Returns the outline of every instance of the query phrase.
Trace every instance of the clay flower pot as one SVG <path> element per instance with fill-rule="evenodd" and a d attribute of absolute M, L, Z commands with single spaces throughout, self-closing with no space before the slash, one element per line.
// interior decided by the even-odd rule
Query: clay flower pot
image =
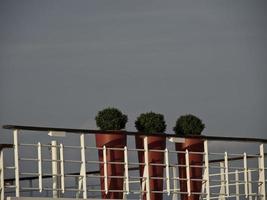
<path fill-rule="evenodd" d="M 126 141 L 127 136 L 122 132 L 124 131 L 118 131 L 118 134 L 96 134 L 96 146 L 102 149 L 104 145 L 108 148 L 124 148 L 127 144 L 127 139 Z M 107 162 L 124 162 L 124 151 L 122 150 L 109 150 L 107 149 L 106 153 Z M 107 164 L 107 175 L 110 176 L 124 176 L 124 165 L 122 164 Z M 102 192 L 101 191 L 102 199 L 122 199 L 123 197 L 123 192 L 108 192 L 107 195 L 104 191 L 105 189 L 104 182 L 104 178 L 102 177 L 100 179 L 101 184 L 101 188 Z M 123 190 L 123 182 L 124 182 L 123 178 L 108 178 L 108 190 Z M 98 149 L 99 158 L 99 162 L 103 162 L 103 150 Z M 100 176 L 104 176 L 104 164 L 102 163 L 100 165 Z"/>
<path fill-rule="evenodd" d="M 189 138 L 185 138 L 185 142 L 183 143 L 176 143 L 176 151 L 186 151 L 186 148 L 189 152 L 189 165 L 193 165 L 202 166 L 203 160 L 203 154 L 190 154 L 190 152 L 203 152 L 204 150 L 204 143 L 202 139 Z M 202 179 L 202 171 L 203 169 L 199 167 L 190 167 L 190 184 L 191 192 L 196 192 L 200 193 L 202 188 L 202 181 L 191 180 L 194 179 Z M 181 200 L 199 200 L 200 195 L 198 194 L 191 194 L 189 197 L 188 194 L 181 194 Z M 185 153 L 178 153 L 178 164 L 181 165 L 185 165 L 186 163 Z M 187 187 L 187 181 L 185 180 L 180 180 L 180 191 L 183 192 L 188 192 Z M 186 179 L 186 167 L 179 167 L 179 178 L 183 178 Z"/>
<path fill-rule="evenodd" d="M 164 150 L 166 147 L 166 141 L 164 137 L 154 136 L 148 136 L 148 149 L 151 150 Z M 154 163 L 155 164 L 164 164 L 164 152 L 149 152 L 148 154 L 149 162 L 150 164 Z M 149 166 L 149 176 L 152 177 L 157 177 L 162 178 L 164 174 L 164 166 Z M 161 179 L 150 179 L 150 190 L 153 191 L 163 191 L 163 180 Z M 139 149 L 144 149 L 144 136 L 135 136 L 136 142 L 136 148 Z M 151 200 L 160 200 L 164 197 L 162 193 L 150 193 Z M 138 155 L 139 163 L 145 163 L 144 152 L 139 150 Z M 144 169 L 144 165 L 139 165 L 139 169 L 140 177 L 144 176 L 143 175 Z M 142 200 L 146 200 L 146 195 L 145 192 L 142 196 Z"/>

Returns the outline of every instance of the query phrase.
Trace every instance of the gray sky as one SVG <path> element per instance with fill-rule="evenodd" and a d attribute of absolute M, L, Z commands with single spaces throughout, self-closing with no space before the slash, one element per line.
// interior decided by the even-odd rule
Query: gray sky
<path fill-rule="evenodd" d="M 202 118 L 206 125 L 205 134 L 210 135 L 256 137 L 266 138 L 267 121 L 266 114 L 267 37 L 266 30 L 267 23 L 266 1 L 129 1 L 122 0 L 104 1 L 49 1 L 26 0 L 20 1 L 0 0 L 0 89 L 1 93 L 0 106 L 0 124 L 35 125 L 80 128 L 95 128 L 94 117 L 97 111 L 107 106 L 116 106 L 129 116 L 127 130 L 134 130 L 134 121 L 141 112 L 153 111 L 164 113 L 168 127 L 168 132 L 172 132 L 172 128 L 178 116 L 188 113 L 192 113 Z"/>

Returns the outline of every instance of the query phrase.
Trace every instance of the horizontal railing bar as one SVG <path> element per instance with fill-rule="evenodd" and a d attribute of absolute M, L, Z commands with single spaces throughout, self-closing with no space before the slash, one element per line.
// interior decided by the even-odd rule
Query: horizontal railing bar
<path fill-rule="evenodd" d="M 5 185 L 5 188 L 16 188 L 16 185 Z"/>
<path fill-rule="evenodd" d="M 239 156 L 241 157 L 236 157 L 228 158 L 228 161 L 242 160 L 245 158 L 243 157 Z M 209 163 L 224 162 L 224 159 L 217 159 L 209 161 Z M 258 155 L 254 156 L 247 156 L 247 159 L 257 158 L 260 156 Z M 266 155 L 267 155 L 267 153 L 263 154 Z"/>
<path fill-rule="evenodd" d="M 209 155 L 219 155 L 224 156 L 225 155 L 224 151 L 223 153 L 219 152 L 209 152 Z M 243 153 L 228 153 L 228 156 L 243 156 Z M 247 156 L 256 156 L 260 157 L 260 155 L 258 154 L 247 154 Z"/>
<path fill-rule="evenodd" d="M 39 173 L 35 172 L 37 173 L 31 172 L 21 172 L 20 175 L 39 175 Z"/>
<path fill-rule="evenodd" d="M 133 162 L 129 162 L 128 165 L 145 165 L 145 163 L 141 163 Z"/>
<path fill-rule="evenodd" d="M 20 191 L 21 192 L 37 191 L 41 190 L 39 189 L 41 188 L 31 187 L 22 187 Z M 82 188 L 81 190 L 79 189 L 65 187 L 65 191 L 78 191 L 83 192 Z M 42 190 L 47 191 L 51 191 L 55 190 L 60 191 L 63 189 L 58 189 L 46 188 L 42 188 Z M 8 193 L 13 193 L 11 192 L 5 192 Z"/>
<path fill-rule="evenodd" d="M 15 166 L 7 166 L 5 167 L 3 168 L 5 169 L 9 169 L 7 170 L 15 169 Z"/>
<path fill-rule="evenodd" d="M 240 197 L 241 196 L 245 196 L 245 194 L 233 194 L 226 197 L 229 198 L 235 198 L 233 197 L 239 196 Z M 224 195 L 226 194 L 215 194 L 218 196 L 212 197 L 208 198 L 211 199 L 218 199 L 219 197 L 219 196 Z M 256 195 L 252 194 L 254 195 L 249 195 L 247 196 L 261 197 L 263 196 L 261 195 L 257 194 L 259 195 L 255 194 Z M 202 198 L 203 200 L 207 200 L 207 198 Z"/>
<path fill-rule="evenodd" d="M 47 162 L 60 162 L 61 160 L 56 159 L 58 160 L 52 159 L 48 159 L 44 158 L 46 159 L 42 159 L 42 161 Z"/>
<path fill-rule="evenodd" d="M 83 175 L 77 174 L 79 175 L 73 174 L 66 174 L 63 176 L 68 177 L 77 177 L 78 178 L 79 177 L 83 177 Z"/>
<path fill-rule="evenodd" d="M 235 194 L 237 193 L 233 193 L 231 195 L 240 196 L 244 196 L 247 195 L 243 193 Z M 255 193 L 252 193 L 248 194 L 248 196 L 262 196 L 259 194 Z M 226 195 L 223 193 L 211 193 L 211 195 Z"/>
<path fill-rule="evenodd" d="M 20 161 L 38 161 L 38 159 L 36 158 L 19 158 Z M 44 160 L 43 158 L 42 160 Z"/>
<path fill-rule="evenodd" d="M 64 160 L 64 163 L 68 163 L 66 162 L 71 163 L 82 163 L 82 161 L 76 160 Z"/>
<path fill-rule="evenodd" d="M 68 148 L 77 149 L 81 149 L 81 146 L 74 146 L 68 145 L 64 145 L 64 148 Z"/>
<path fill-rule="evenodd" d="M 218 141 L 224 141 L 241 142 L 239 141 L 248 142 L 256 142 L 267 143 L 267 139 L 253 138 L 233 137 L 212 136 L 198 135 L 180 136 L 172 134 L 162 133 L 143 133 L 139 132 L 119 131 L 122 133 L 128 135 L 139 136 L 137 135 L 144 136 L 156 136 L 163 137 L 188 138 L 195 138 L 211 140 Z M 48 132 L 49 131 L 57 131 L 82 134 L 80 133 L 89 134 L 118 134 L 118 131 L 107 131 L 97 130 L 81 129 L 65 128 L 45 127 L 28 126 L 12 125 L 3 125 L 2 127 L 5 129 L 19 130 L 38 131 L 44 131 Z"/>
<path fill-rule="evenodd" d="M 19 146 L 24 146 L 29 147 L 27 146 L 33 147 L 37 147 L 39 145 L 37 144 L 32 144 L 24 143 L 20 143 Z M 40 145 L 43 146 L 44 146 L 44 144 Z"/>
<path fill-rule="evenodd" d="M 135 181 L 129 181 L 129 183 L 134 184 L 134 183 L 138 183 L 139 185 L 140 181 L 141 180 L 137 180 Z M 130 177 L 129 176 L 129 178 L 130 178 Z"/>
<path fill-rule="evenodd" d="M 138 151 L 143 152 L 146 150 L 142 149 L 137 149 L 139 148 L 135 149 L 126 149 L 129 151 L 135 151 L 140 152 Z"/>
<path fill-rule="evenodd" d="M 247 154 L 247 157 L 255 158 L 259 158 L 261 156 L 258 154 Z M 229 158 L 231 156 L 243 156 L 243 154 L 233 153 L 228 153 Z"/>
<path fill-rule="evenodd" d="M 151 193 L 167 193 L 167 190 L 160 191 L 152 190 L 151 189 Z M 191 192 L 189 193 L 193 194 L 206 195 L 206 193 L 195 192 Z M 181 194 L 183 194 L 181 193 L 188 194 L 188 192 L 187 192 L 176 192 Z"/>
<path fill-rule="evenodd" d="M 230 167 L 227 169 L 239 170 L 244 170 L 244 168 L 240 167 Z M 252 172 L 259 172 L 257 171 L 261 168 L 254 168 L 252 167 L 247 169 L 251 170 L 249 171 Z M 234 174 L 236 173 L 234 172 L 229 172 L 230 175 L 231 173 Z M 243 171 L 243 172 L 244 172 L 245 171 Z"/>
<path fill-rule="evenodd" d="M 236 173 L 243 174 L 244 172 L 244 168 L 239 168 L 238 169 L 243 171 L 239 171 L 235 172 L 236 171 L 225 173 L 218 173 L 210 174 L 209 176 L 211 177 L 224 175 L 228 174 L 229 175 L 235 175 Z M 258 172 L 259 168 L 249 168 L 250 172 Z"/>

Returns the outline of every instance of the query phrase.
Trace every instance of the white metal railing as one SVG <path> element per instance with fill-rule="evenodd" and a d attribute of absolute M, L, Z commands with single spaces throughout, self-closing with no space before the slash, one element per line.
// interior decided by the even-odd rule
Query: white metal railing
<path fill-rule="evenodd" d="M 2 145 L 0 155 L 0 200 L 10 196 L 21 197 L 51 197 L 56 198 L 60 197 L 77 198 L 101 198 L 101 193 L 107 194 L 111 192 L 123 193 L 123 199 L 139 199 L 144 195 L 148 200 L 153 198 L 153 194 L 162 193 L 164 199 L 180 199 L 181 195 L 200 195 L 201 199 L 206 200 L 217 199 L 221 200 L 230 199 L 253 199 L 266 200 L 266 171 L 265 146 L 266 140 L 241 138 L 241 140 L 228 138 L 204 137 L 204 152 L 180 151 L 174 149 L 175 142 L 181 142 L 181 140 L 176 140 L 173 135 L 166 135 L 167 148 L 161 150 L 149 149 L 148 140 L 149 135 L 144 135 L 144 149 L 133 148 L 135 133 L 128 133 L 128 145 L 122 148 L 97 147 L 92 143 L 95 134 L 100 132 L 71 129 L 66 129 L 67 137 L 58 139 L 42 134 L 46 132 L 53 133 L 54 128 L 36 127 L 32 128 L 12 126 L 13 134 L 13 145 Z M 109 176 L 108 173 L 110 165 L 124 165 L 124 176 Z M 122 151 L 125 159 L 121 162 L 107 160 L 107 151 Z M 235 147 L 228 150 L 212 144 L 224 140 L 223 145 L 232 144 L 232 141 L 248 145 L 239 149 Z M 122 190 L 110 190 L 109 179 L 124 179 L 124 185 Z M 164 153 L 164 163 L 152 163 L 149 157 L 152 152 Z M 164 167 L 164 176 L 151 176 L 149 167 Z M 163 189 L 159 191 L 151 190 L 151 180 L 163 180 Z M 203 175 L 201 179 L 192 179 L 191 172 L 193 168 L 203 168 Z M 189 158 L 195 154 L 203 155 L 203 163 L 191 164 Z M 202 190 L 198 192 L 191 190 L 193 182 L 202 182 Z M 185 164 L 177 164 L 177 153 L 184 154 L 185 158 Z M 77 144 L 69 144 L 68 135 L 73 133 Z M 138 152 L 144 152 L 144 162 L 139 162 L 137 157 Z M 27 137 L 33 128 L 35 132 L 35 139 Z M 99 160 L 97 156 L 99 149 L 103 154 L 103 161 Z M 185 177 L 180 176 L 178 172 L 183 168 L 186 172 Z M 182 182 L 186 183 L 186 191 L 181 190 Z M 102 176 L 99 170 L 99 165 L 105 168 Z M 139 169 L 143 165 L 143 175 L 139 176 Z M 104 188 L 100 186 L 100 180 L 104 180 Z M 63 136 L 62 131 L 55 131 Z M 68 154 L 73 155 L 70 159 Z M 252 149 L 250 145 L 255 145 Z M 77 169 L 73 173 L 73 168 Z M 26 142 L 31 140 L 34 142 Z"/>

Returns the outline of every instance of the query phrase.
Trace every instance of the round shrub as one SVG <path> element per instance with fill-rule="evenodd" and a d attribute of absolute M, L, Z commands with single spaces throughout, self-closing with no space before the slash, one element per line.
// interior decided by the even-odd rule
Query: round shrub
<path fill-rule="evenodd" d="M 205 128 L 205 124 L 197 117 L 193 115 L 189 114 L 188 115 L 184 115 L 179 117 L 176 122 L 176 126 L 173 129 L 177 135 L 200 135 L 204 128 Z"/>
<path fill-rule="evenodd" d="M 98 112 L 97 116 L 95 118 L 97 127 L 98 127 L 102 130 L 119 130 L 124 129 L 126 124 L 128 120 L 127 115 L 124 115 L 121 111 L 116 108 L 106 108 Z"/>
<path fill-rule="evenodd" d="M 162 114 L 160 114 L 152 112 L 147 112 L 149 113 L 142 113 L 137 119 L 135 123 L 135 127 L 136 127 L 138 131 L 146 133 L 163 133 L 166 129 L 166 123 Z"/>

